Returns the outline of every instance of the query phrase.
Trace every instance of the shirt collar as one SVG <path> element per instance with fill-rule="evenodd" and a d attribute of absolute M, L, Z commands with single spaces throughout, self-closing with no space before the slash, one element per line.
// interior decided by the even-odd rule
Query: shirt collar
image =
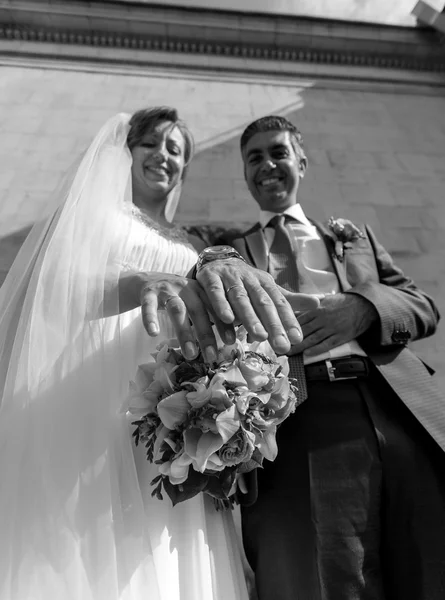
<path fill-rule="evenodd" d="M 303 210 L 300 204 L 296 204 L 289 207 L 281 213 L 277 213 L 270 211 L 261 211 L 259 219 L 260 224 L 263 229 L 268 225 L 272 218 L 274 218 L 278 214 L 283 214 L 291 216 L 292 218 L 305 225 L 311 226 L 310 222 L 305 215 Z"/>

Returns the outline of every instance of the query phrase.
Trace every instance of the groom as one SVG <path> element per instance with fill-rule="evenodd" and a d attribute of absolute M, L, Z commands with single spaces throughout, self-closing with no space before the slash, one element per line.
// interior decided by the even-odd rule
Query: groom
<path fill-rule="evenodd" d="M 291 349 L 290 367 L 299 377 L 300 393 L 308 398 L 278 430 L 278 458 L 249 477 L 249 490 L 242 503 L 243 537 L 247 556 L 255 572 L 259 600 L 443 600 L 445 593 L 445 402 L 433 383 L 428 368 L 408 348 L 406 342 L 432 335 L 440 317 L 433 301 L 402 273 L 368 227 L 335 220 L 328 226 L 308 220 L 297 199 L 298 187 L 306 172 L 307 162 L 300 131 L 284 117 L 262 117 L 247 127 L 240 140 L 246 182 L 261 211 L 259 223 L 244 233 L 218 241 L 234 247 L 252 266 L 270 272 L 277 283 L 289 290 L 319 295 L 321 306 L 298 314 L 305 340 Z M 203 286 L 218 262 L 222 271 L 243 265 L 234 255 L 226 259 L 199 266 L 197 279 Z"/>

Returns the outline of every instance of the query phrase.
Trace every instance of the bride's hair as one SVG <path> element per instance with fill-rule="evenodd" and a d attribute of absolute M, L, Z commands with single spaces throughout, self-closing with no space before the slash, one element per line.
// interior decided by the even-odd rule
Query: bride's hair
<path fill-rule="evenodd" d="M 179 118 L 177 110 L 167 106 L 159 106 L 140 110 L 134 113 L 129 122 L 130 129 L 127 138 L 127 144 L 130 150 L 139 144 L 146 133 L 154 129 L 157 124 L 164 122 L 170 122 L 179 129 L 184 139 L 185 145 L 185 164 L 183 178 L 185 177 L 187 168 L 193 157 L 194 151 L 194 139 L 191 132 L 183 120 Z"/>

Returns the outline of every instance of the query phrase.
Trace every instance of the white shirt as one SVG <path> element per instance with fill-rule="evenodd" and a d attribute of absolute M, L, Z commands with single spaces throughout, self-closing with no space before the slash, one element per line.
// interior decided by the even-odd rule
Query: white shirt
<path fill-rule="evenodd" d="M 340 292 L 340 289 L 337 276 L 334 270 L 324 241 L 316 228 L 306 217 L 300 204 L 294 204 L 282 213 L 290 216 L 295 220 L 288 223 L 291 236 L 291 241 L 299 258 L 298 267 L 302 280 L 299 291 L 303 293 L 314 294 L 334 294 Z M 340 358 L 345 356 L 356 355 L 367 356 L 357 341 L 353 340 L 320 355 L 308 358 L 304 357 L 304 363 L 308 364 L 328 359 Z M 268 249 L 271 247 L 275 233 L 273 227 L 266 227 L 269 223 L 278 213 L 267 211 L 261 211 L 259 220 L 264 232 Z"/>

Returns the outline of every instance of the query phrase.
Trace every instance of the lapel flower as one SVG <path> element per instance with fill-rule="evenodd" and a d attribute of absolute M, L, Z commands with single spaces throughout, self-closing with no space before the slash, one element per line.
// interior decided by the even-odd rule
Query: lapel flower
<path fill-rule="evenodd" d="M 361 230 L 349 220 L 340 218 L 336 220 L 331 216 L 328 222 L 328 226 L 333 232 L 337 239 L 335 242 L 335 254 L 337 259 L 341 262 L 343 261 L 345 250 L 352 247 L 352 243 L 356 241 L 360 238 L 364 238 L 365 237 Z"/>

